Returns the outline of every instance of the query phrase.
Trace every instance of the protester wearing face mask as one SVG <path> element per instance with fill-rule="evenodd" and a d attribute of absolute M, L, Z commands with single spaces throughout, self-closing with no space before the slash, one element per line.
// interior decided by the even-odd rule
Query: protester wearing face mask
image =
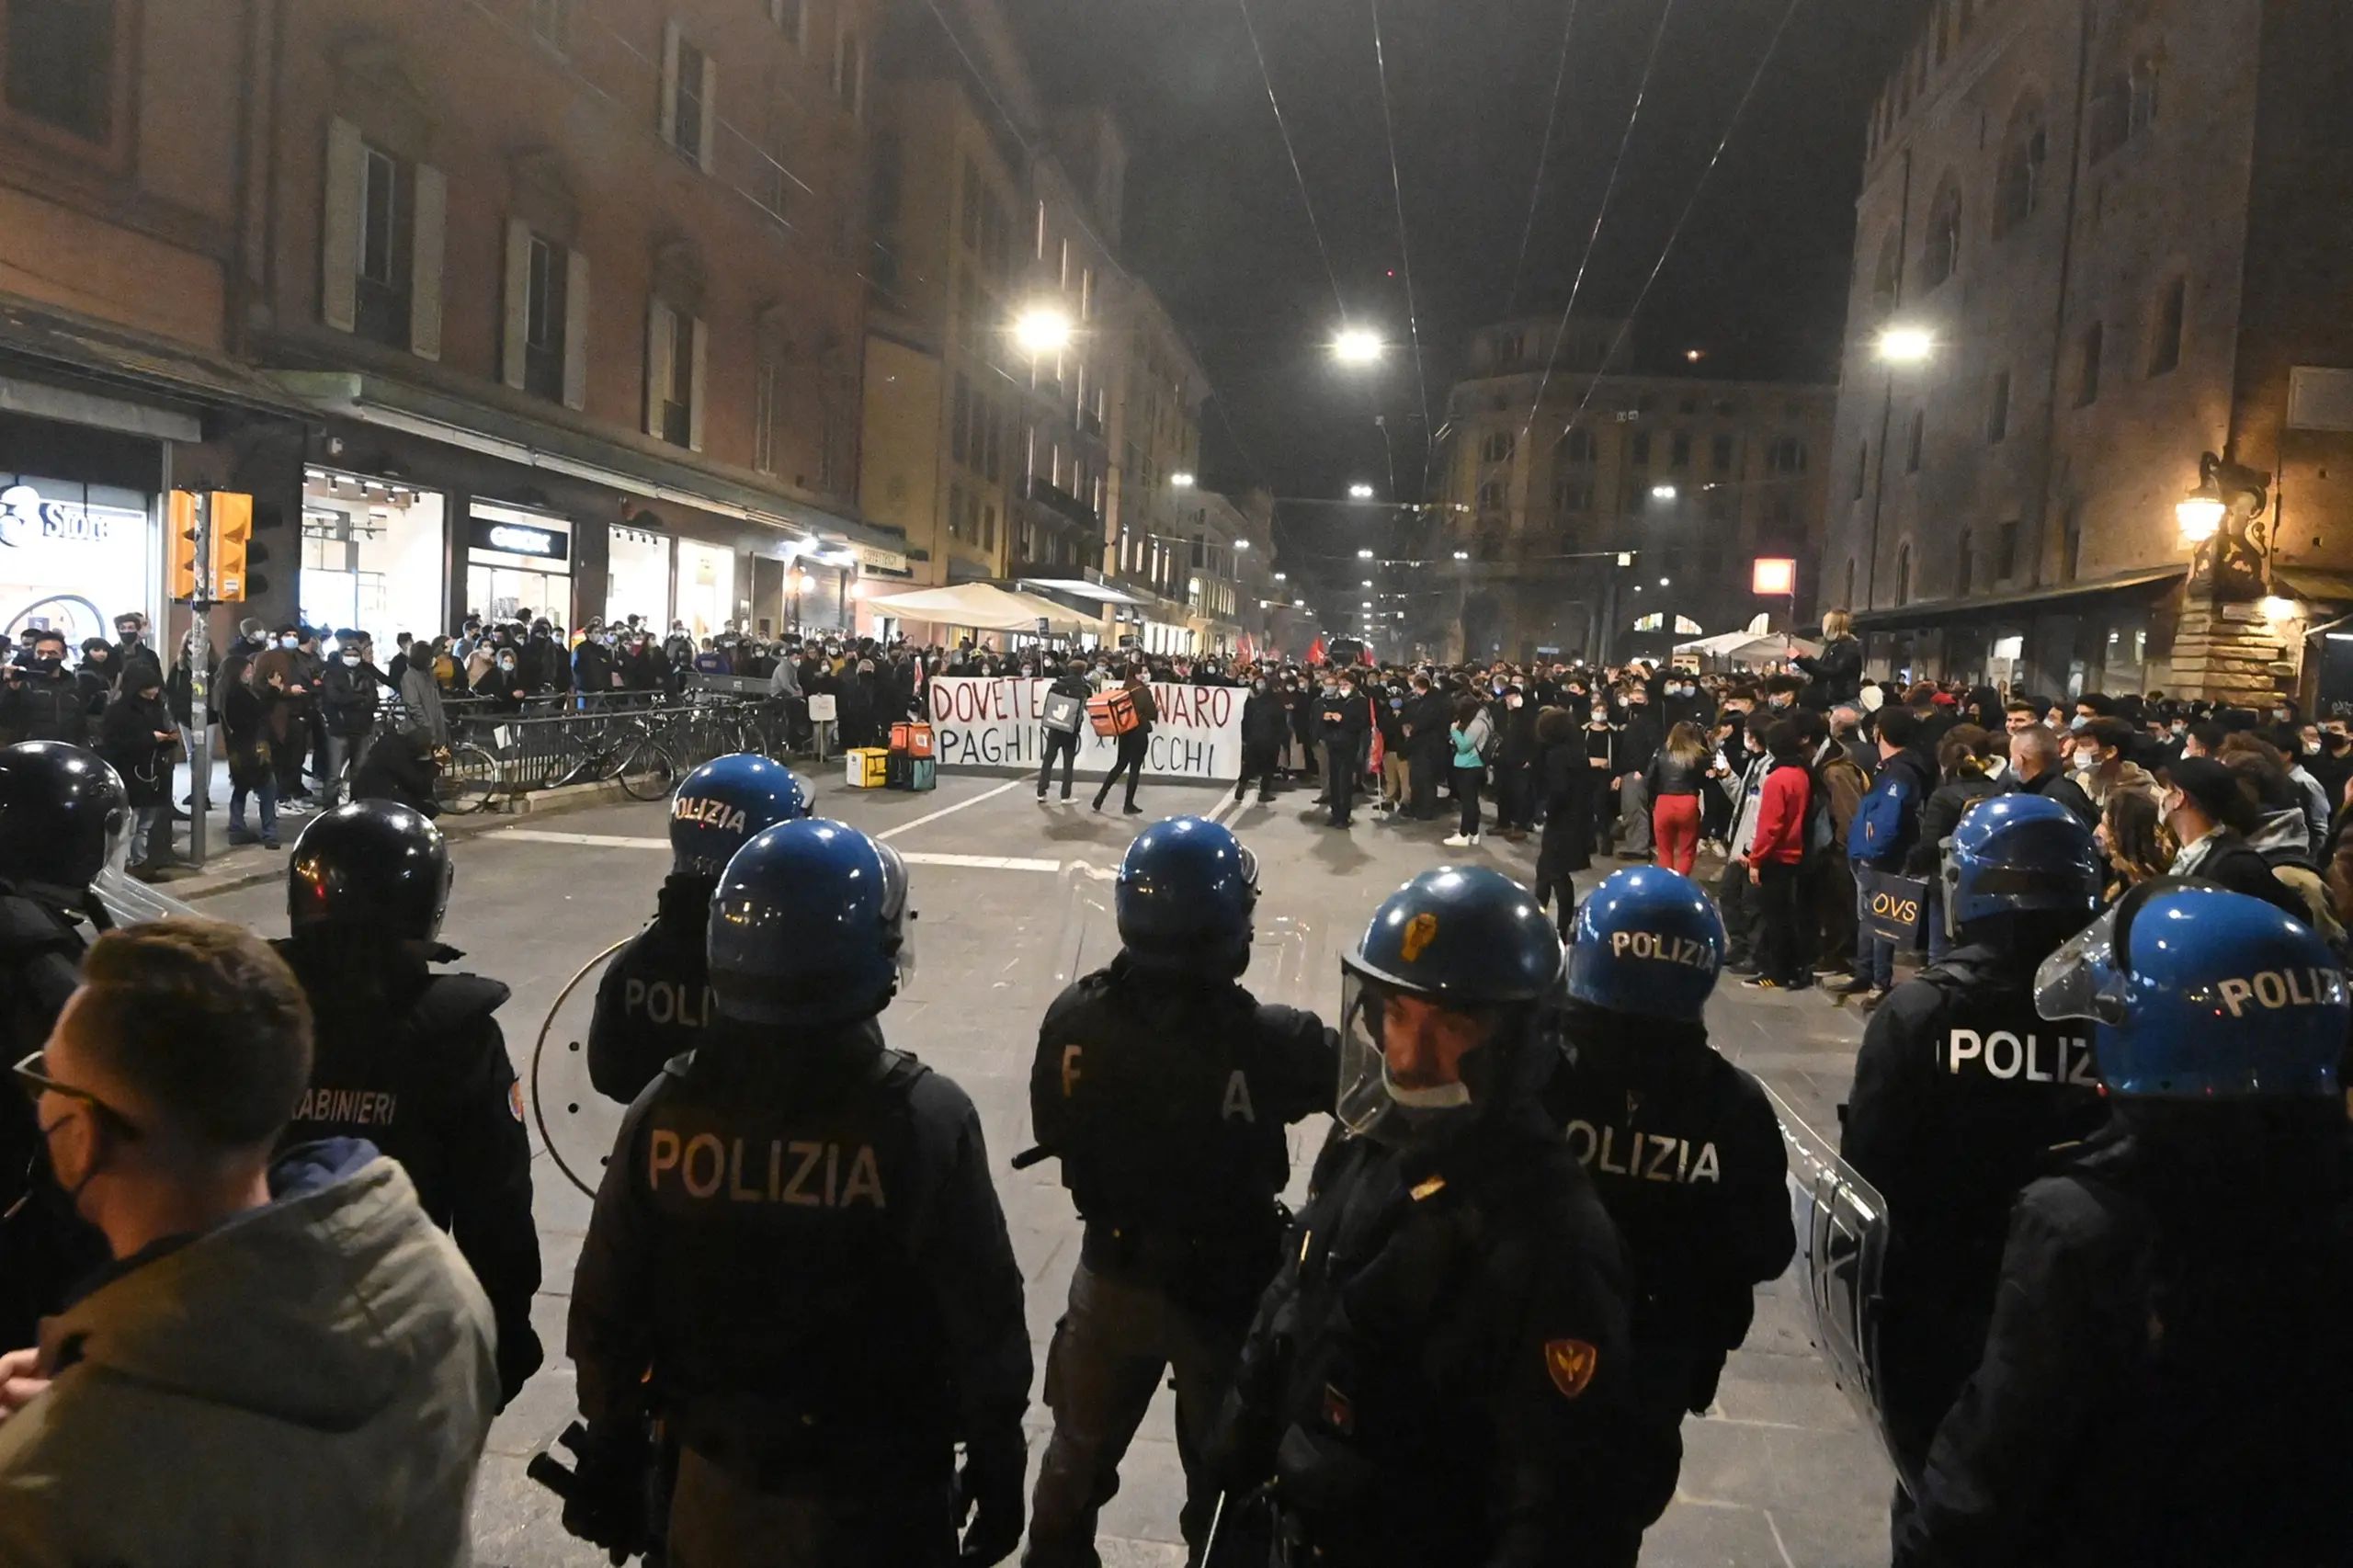
<path fill-rule="evenodd" d="M 372 642 L 364 631 L 346 630 L 337 636 L 338 653 L 321 676 L 321 703 L 326 733 L 324 779 L 324 805 L 330 809 L 344 799 L 347 778 L 360 764 L 376 720 L 379 687 L 397 693 L 400 686 L 372 663 Z"/>
<path fill-rule="evenodd" d="M 2260 826 L 2260 816 L 2253 799 L 2232 768 L 2213 758 L 2188 757 L 2169 770 L 2161 804 L 2165 824 L 2179 846 L 2168 873 L 2175 877 L 2193 877 L 2267 902 L 2302 922 L 2309 918 L 2302 903 L 2276 877 L 2262 855 L 2248 844 L 2246 835 Z"/>
<path fill-rule="evenodd" d="M 495 653 L 492 665 L 476 680 L 472 687 L 473 696 L 483 699 L 503 711 L 519 710 L 526 694 L 524 684 L 518 673 L 517 653 L 513 648 L 502 646 Z"/>
<path fill-rule="evenodd" d="M 1281 693 L 1262 669 L 1255 677 L 1244 702 L 1241 724 L 1242 767 L 1233 799 L 1241 801 L 1254 778 L 1258 781 L 1258 804 L 1268 804 L 1274 800 L 1283 748 L 1290 734 L 1290 714 Z"/>
<path fill-rule="evenodd" d="M 2154 799 L 2161 792 L 2155 779 L 2124 755 L 2133 739 L 2131 726 L 2119 718 L 2104 717 L 2092 720 L 2069 736 L 2074 780 L 2096 807 L 2104 807 L 2109 796 L 2120 789 L 2146 793 Z"/>

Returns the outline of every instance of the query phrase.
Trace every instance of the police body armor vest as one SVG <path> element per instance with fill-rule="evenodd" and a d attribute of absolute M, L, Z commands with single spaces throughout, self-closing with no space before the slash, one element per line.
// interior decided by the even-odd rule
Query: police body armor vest
<path fill-rule="evenodd" d="M 2085 1139 L 2107 1120 L 2087 1021 L 2041 1019 L 2034 1006 L 2029 975 L 2005 975 L 1976 951 L 1965 947 L 1920 974 L 1943 998 L 1933 1041 L 1909 1043 L 1930 1050 L 1936 1106 L 1934 1146 L 1915 1151 L 1923 1167 L 1945 1173 L 1948 1198 L 1932 1215 L 1893 1215 L 1899 1233 L 1928 1232 L 1966 1256 L 1954 1257 L 1979 1271 L 1998 1267 L 2012 1199 L 2028 1183 L 2051 1170 L 2053 1148 Z"/>
<path fill-rule="evenodd" d="M 454 1211 L 460 1158 L 447 1145 L 451 1100 L 473 1064 L 452 1054 L 451 1047 L 485 1024 L 512 994 L 498 981 L 466 973 L 428 973 L 404 1012 L 339 1006 L 302 973 L 298 942 L 275 943 L 295 966 L 321 1017 L 311 1081 L 280 1140 L 281 1147 L 331 1138 L 363 1139 L 404 1167 L 429 1218 L 446 1230 Z"/>
<path fill-rule="evenodd" d="M 943 1324 L 929 1286 L 906 1252 L 907 1210 L 924 1200 L 914 1181 L 921 1137 L 910 1096 L 929 1069 L 887 1048 L 837 1093 L 813 1107 L 774 1107 L 716 1074 L 670 1070 L 630 1148 L 632 1188 L 654 1234 L 655 1397 L 686 1444 L 753 1484 L 773 1487 L 791 1476 L 878 1464 L 935 1465 L 956 1436 L 955 1398 Z"/>
<path fill-rule="evenodd" d="M 31 1345 L 40 1318 L 63 1309 L 69 1288 L 108 1261 L 105 1237 L 81 1218 L 50 1175 L 36 1111 L 24 1095 L 10 1093 L 0 1111 L 0 1338 L 12 1345 Z M 85 937 L 47 902 L 0 884 L 0 1018 L 5 1018 L 9 1065 L 43 1046 L 64 1003 L 78 984 L 78 964 L 86 948 Z"/>
<path fill-rule="evenodd" d="M 1205 986 L 1198 990 L 1119 981 L 1107 971 L 1081 981 L 1079 1006 L 1057 1010 L 1049 1026 L 1047 1071 L 1067 1119 L 1053 1137 L 1065 1182 L 1086 1225 L 1089 1267 L 1141 1273 L 1211 1294 L 1225 1278 L 1246 1278 L 1252 1301 L 1274 1269 L 1282 1221 L 1275 1200 L 1288 1180 L 1288 1142 L 1281 1109 L 1271 1102 L 1270 1083 L 1250 1081 L 1263 1036 L 1256 1003 L 1236 984 Z"/>
<path fill-rule="evenodd" d="M 600 988 L 588 1041 L 590 1074 L 599 1091 L 627 1105 L 672 1059 L 704 1043 L 717 1015 L 708 976 L 705 911 L 676 909 L 665 887 L 661 912 L 615 959 Z"/>

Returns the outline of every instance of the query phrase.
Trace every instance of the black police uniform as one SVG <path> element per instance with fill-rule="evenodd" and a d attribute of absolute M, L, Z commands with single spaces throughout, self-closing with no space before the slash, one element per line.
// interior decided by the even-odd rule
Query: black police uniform
<path fill-rule="evenodd" d="M 2087 1564 L 2158 1568 L 2298 1568 L 2353 1562 L 2353 1189 L 2341 1108 L 2324 1099 L 2307 1105 L 2195 1104 L 2177 1108 L 2185 1120 L 2211 1119 L 2204 1148 L 2156 1150 L 2123 1120 L 2096 1135 L 2064 1173 L 2029 1186 L 2015 1209 L 1984 1358 L 1934 1439 L 1916 1509 L 1896 1532 L 1895 1568 L 2076 1568 Z"/>
<path fill-rule="evenodd" d="M 1892 992 L 1867 1027 L 1844 1119 L 1841 1156 L 1881 1193 L 1889 1210 L 1879 1345 L 1882 1415 L 1904 1471 L 1915 1474 L 1939 1420 L 1978 1359 L 1994 1299 L 2009 1210 L 2018 1191 L 2052 1166 L 2053 1147 L 2080 1141 L 2106 1121 L 2087 1023 L 2040 1019 L 2032 999 L 2033 961 L 1974 941 Z"/>
<path fill-rule="evenodd" d="M 1063 1179 L 1086 1224 L 1080 1259 L 1049 1356 L 1046 1389 L 1056 1428 L 1040 1464 L 1026 1563 L 1092 1563 L 1096 1513 L 1116 1490 L 1118 1467 L 1167 1368 L 1175 1372 L 1179 1444 L 1189 1483 L 1183 1533 L 1198 1542 L 1215 1509 L 1216 1485 L 1199 1462 L 1219 1415 L 1252 1312 L 1280 1261 L 1284 1217 L 1277 1200 L 1290 1176 L 1287 1125 L 1332 1108 L 1337 1075 L 1337 1037 L 1313 1014 L 1257 1003 L 1240 983 L 1150 971 L 1124 955 L 1063 991 L 1044 1017 L 1029 1087 L 1033 1124 L 1040 1146 L 1060 1156 Z"/>
<path fill-rule="evenodd" d="M 628 1113 L 599 1192 L 574 1280 L 567 1346 L 578 1369 L 580 1407 L 593 1432 L 627 1429 L 653 1405 L 683 1449 L 669 1539 L 675 1560 L 699 1563 L 869 1562 L 897 1568 L 954 1561 L 952 1441 L 1019 1475 L 1031 1362 L 1018 1268 L 990 1176 L 977 1112 L 959 1086 L 885 1046 L 871 1019 L 779 1049 L 763 1027 L 722 1019 L 703 1049 L 670 1065 Z M 790 1557 L 788 1540 L 816 1543 Z"/>
<path fill-rule="evenodd" d="M 532 1217 L 531 1157 L 519 1088 L 494 1012 L 511 994 L 500 982 L 465 973 L 438 973 L 381 943 L 324 930 L 274 944 L 301 982 L 313 1009 L 315 1047 L 311 1084 L 280 1141 L 287 1145 L 338 1137 L 365 1139 L 406 1168 L 427 1216 L 449 1233 L 483 1287 L 494 1313 L 502 1400 L 510 1402 L 544 1358 L 529 1310 L 542 1276 L 539 1242 Z"/>
<path fill-rule="evenodd" d="M 108 1262 L 109 1255 L 103 1234 L 82 1220 L 51 1176 L 36 1110 L 26 1096 L 11 1092 L 0 1099 L 0 1348 L 22 1348 L 35 1344 L 39 1319 L 61 1310 L 74 1284 Z M 78 966 L 87 945 L 84 935 L 51 892 L 34 885 L 0 882 L 0 1028 L 5 1028 L 7 1062 L 11 1064 L 43 1048 L 63 1007 L 79 983 Z"/>
<path fill-rule="evenodd" d="M 1780 1276 L 1796 1249 L 1786 1185 L 1787 1159 L 1775 1111 L 1759 1085 L 1709 1047 L 1704 1025 L 1625 1015 L 1573 1004 L 1563 1023 L 1567 1050 L 1544 1097 L 1627 1245 L 1636 1286 L 1631 1325 L 1643 1412 L 1664 1432 L 1677 1435 L 1684 1414 L 1709 1407 L 1729 1353 L 1743 1344 L 1753 1318 L 1755 1286 Z"/>
<path fill-rule="evenodd" d="M 1283 1534 L 1330 1568 L 1532 1568 L 1552 1564 L 1632 1563 L 1643 1529 L 1662 1512 L 1674 1489 L 1674 1460 L 1639 1418 L 1627 1317 L 1631 1281 L 1619 1236 L 1557 1126 L 1532 1099 L 1434 1151 L 1395 1153 L 1369 1139 L 1336 1134 L 1319 1157 L 1313 1190 L 1246 1345 L 1221 1460 L 1233 1484 L 1272 1476 Z"/>
<path fill-rule="evenodd" d="M 705 1040 L 718 1014 L 708 979 L 706 937 L 713 879 L 673 873 L 658 892 L 656 915 L 608 965 L 598 988 L 586 1042 L 590 1078 L 597 1091 L 625 1105 L 633 1102 L 672 1057 L 694 1049 Z"/>

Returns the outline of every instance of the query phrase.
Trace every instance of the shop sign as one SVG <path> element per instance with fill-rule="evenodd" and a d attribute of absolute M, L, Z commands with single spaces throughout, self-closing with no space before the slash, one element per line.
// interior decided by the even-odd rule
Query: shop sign
<path fill-rule="evenodd" d="M 14 635 L 34 627 L 60 630 L 74 643 L 89 636 L 109 636 L 112 616 L 125 609 L 144 609 L 153 570 L 151 517 L 140 507 L 48 496 L 31 483 L 0 485 L 0 626 Z"/>
<path fill-rule="evenodd" d="M 568 553 L 568 534 L 558 529 L 531 527 L 514 522 L 475 517 L 470 519 L 470 545 L 474 550 L 486 550 L 559 562 L 565 560 Z"/>
<path fill-rule="evenodd" d="M 860 565 L 870 569 L 904 574 L 910 567 L 904 553 L 859 543 L 851 546 Z"/>
<path fill-rule="evenodd" d="M 113 538 L 118 528 L 128 526 L 143 528 L 147 519 L 145 512 L 43 497 L 33 486 L 19 484 L 0 491 L 0 547 L 21 549 L 38 540 L 104 545 Z"/>

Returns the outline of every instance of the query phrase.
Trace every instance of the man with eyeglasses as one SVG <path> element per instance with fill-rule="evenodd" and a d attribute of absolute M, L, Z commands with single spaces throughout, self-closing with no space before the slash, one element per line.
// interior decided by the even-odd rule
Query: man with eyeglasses
<path fill-rule="evenodd" d="M 17 1064 L 59 1184 L 106 1239 L 113 1261 L 70 1307 L 44 1323 L 40 1346 L 0 1355 L 0 1561 L 136 1565 L 201 1561 L 258 1565 L 360 1561 L 454 1565 L 469 1561 L 471 1487 L 498 1397 L 492 1312 L 452 1244 L 426 1216 L 405 1173 L 363 1141 L 336 1140 L 274 1152 L 309 1076 L 313 1048 L 310 1007 L 284 961 L 250 931 L 224 923 L 181 918 L 136 926 L 98 939 L 45 1048 Z"/>

